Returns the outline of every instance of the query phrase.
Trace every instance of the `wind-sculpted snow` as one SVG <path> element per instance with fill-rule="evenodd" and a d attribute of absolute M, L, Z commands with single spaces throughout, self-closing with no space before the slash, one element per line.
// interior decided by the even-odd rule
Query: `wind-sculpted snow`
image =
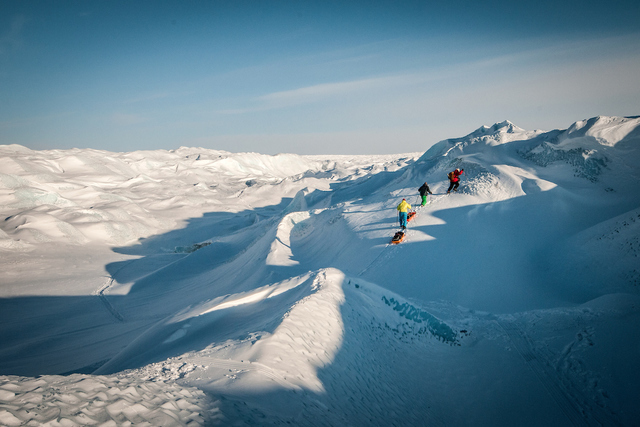
<path fill-rule="evenodd" d="M 34 151 L 18 146 L 0 146 L 0 376 L 0 424 L 5 425 L 468 425 L 632 425 L 640 418 L 635 387 L 640 381 L 636 348 L 640 338 L 640 192 L 640 118 L 599 117 L 574 123 L 567 130 L 526 131 L 507 121 L 437 143 L 424 153 L 375 156 L 270 156 L 192 148 L 125 153 L 85 150 Z M 417 212 L 401 245 L 389 244 L 398 226 L 397 205 L 404 197 Z M 460 190 L 446 195 L 449 171 L 464 168 Z M 432 189 L 425 206 L 420 206 L 418 187 L 426 181 Z"/>
<path fill-rule="evenodd" d="M 593 182 L 598 181 L 598 177 L 607 166 L 609 159 L 594 150 L 588 150 L 581 148 L 577 148 L 569 150 L 556 149 L 547 143 L 543 143 L 531 150 L 520 153 L 524 158 L 533 162 L 540 166 L 546 167 L 556 162 L 562 161 L 572 166 L 574 170 L 575 176 L 587 179 Z"/>
<path fill-rule="evenodd" d="M 289 154 L 270 156 L 253 153 L 237 154 L 205 149 L 183 148 L 173 151 L 111 153 L 94 150 L 79 150 L 38 152 L 15 146 L 0 146 L 0 200 L 5 215 L 9 215 L 13 221 L 2 224 L 2 231 L 23 244 L 64 240 L 70 243 L 84 244 L 90 241 L 123 244 L 176 227 L 179 223 L 170 212 L 174 212 L 183 217 L 222 207 L 228 195 L 240 196 L 250 188 L 250 192 L 263 197 L 262 203 L 277 202 L 282 193 L 265 191 L 264 187 L 284 182 L 293 185 L 281 185 L 285 196 L 294 195 L 304 187 L 307 179 L 317 180 L 317 174 L 330 174 L 343 178 L 351 175 L 350 168 L 360 175 L 365 166 L 353 161 L 352 157 L 344 157 L 345 166 L 338 160 L 326 161 Z M 2 246 L 14 247 L 8 242 L 3 242 Z"/>
<path fill-rule="evenodd" d="M 546 167 L 558 162 L 563 162 L 572 166 L 575 176 L 594 182 L 598 182 L 600 174 L 612 164 L 612 156 L 625 155 L 612 149 L 618 144 L 623 145 L 636 141 L 640 141 L 640 133 L 637 129 L 638 118 L 620 118 L 599 117 L 576 123 L 564 132 L 555 131 L 537 138 L 538 142 L 532 147 L 528 147 L 519 151 L 522 156 L 540 166 Z M 620 159 L 614 167 L 620 167 L 625 164 L 624 159 Z"/>
<path fill-rule="evenodd" d="M 443 322 L 439 320 L 431 314 L 412 305 L 407 302 L 402 303 L 393 298 L 387 298 L 383 295 L 382 299 L 384 303 L 392 307 L 394 311 L 398 311 L 401 316 L 416 323 L 426 325 L 415 331 L 415 328 L 411 328 L 412 332 L 419 334 L 429 332 L 438 339 L 448 343 L 457 344 L 457 333 Z"/>
<path fill-rule="evenodd" d="M 131 425 L 140 426 L 203 425 L 220 422 L 221 418 L 213 402 L 200 389 L 159 382 L 153 382 L 129 375 L 107 376 L 92 376 L 76 374 L 68 376 L 51 376 L 42 378 L 25 378 L 13 376 L 0 377 L 0 426 L 29 426 L 33 425 L 46 426 Z"/>

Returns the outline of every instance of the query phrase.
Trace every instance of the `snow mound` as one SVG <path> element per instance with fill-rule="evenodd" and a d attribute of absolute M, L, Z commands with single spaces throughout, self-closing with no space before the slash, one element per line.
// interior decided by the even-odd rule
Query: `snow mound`
<path fill-rule="evenodd" d="M 271 192 L 267 186 L 278 184 L 287 189 L 283 196 L 292 195 L 309 186 L 326 186 L 317 177 L 331 176 L 351 179 L 353 171 L 362 176 L 378 172 L 370 168 L 364 170 L 368 162 L 345 156 L 331 160 L 287 154 L 271 156 L 254 153 L 234 153 L 196 148 L 182 148 L 171 151 L 160 150 L 147 152 L 113 153 L 95 150 L 67 150 L 34 151 L 18 146 L 0 146 L 0 200 L 4 213 L 11 221 L 0 224 L 2 243 L 0 247 L 16 247 L 6 237 L 22 244 L 45 242 L 62 242 L 76 244 L 91 242 L 121 245 L 175 228 L 181 220 L 223 206 L 225 197 L 252 197 L 249 202 L 254 205 L 253 196 L 265 204 L 274 203 L 283 195 Z"/>
<path fill-rule="evenodd" d="M 638 129 L 640 118 L 625 118 L 597 117 L 592 119 L 574 123 L 567 131 L 549 133 L 542 137 L 532 146 L 522 149 L 520 153 L 525 159 L 529 160 L 542 167 L 547 167 L 558 162 L 563 162 L 572 166 L 576 177 L 583 178 L 593 182 L 597 182 L 601 174 L 609 167 L 611 162 L 615 160 L 615 167 L 623 167 L 638 160 L 637 154 L 625 159 L 626 149 L 621 153 L 613 148 L 621 142 L 625 145 L 636 144 L 640 141 L 640 133 Z"/>
<path fill-rule="evenodd" d="M 444 140 L 437 143 L 424 153 L 420 160 L 424 160 L 439 157 L 453 157 L 463 152 L 467 154 L 474 152 L 481 151 L 487 146 L 492 147 L 519 140 L 530 139 L 541 133 L 538 131 L 526 131 L 516 126 L 507 120 L 501 123 L 497 123 L 490 127 L 486 126 L 481 127 L 475 131 L 463 137 Z"/>

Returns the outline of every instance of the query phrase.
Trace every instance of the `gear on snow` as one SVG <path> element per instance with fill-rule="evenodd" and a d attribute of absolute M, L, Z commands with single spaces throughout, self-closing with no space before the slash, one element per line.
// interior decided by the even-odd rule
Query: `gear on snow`
<path fill-rule="evenodd" d="M 405 232 L 403 231 L 397 231 L 391 241 L 392 244 L 399 244 L 403 240 L 405 236 Z"/>

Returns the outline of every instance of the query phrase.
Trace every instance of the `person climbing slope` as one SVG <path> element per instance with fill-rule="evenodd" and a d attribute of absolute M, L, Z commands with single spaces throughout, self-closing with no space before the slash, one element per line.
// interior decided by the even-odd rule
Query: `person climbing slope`
<path fill-rule="evenodd" d="M 407 225 L 407 220 L 408 210 L 412 209 L 411 208 L 411 205 L 403 198 L 399 205 L 398 204 L 397 209 L 399 212 L 399 218 L 400 226 L 401 226 L 403 230 L 405 230 Z"/>
<path fill-rule="evenodd" d="M 464 169 L 456 169 L 456 170 L 449 173 L 448 177 L 450 181 L 450 185 L 447 191 L 448 195 L 453 188 L 453 191 L 458 191 L 458 189 L 460 182 L 460 175 L 464 173 Z"/>
<path fill-rule="evenodd" d="M 420 195 L 422 199 L 421 204 L 421 206 L 425 206 L 427 202 L 427 194 L 433 194 L 430 190 L 428 185 L 426 181 L 418 190 Z"/>

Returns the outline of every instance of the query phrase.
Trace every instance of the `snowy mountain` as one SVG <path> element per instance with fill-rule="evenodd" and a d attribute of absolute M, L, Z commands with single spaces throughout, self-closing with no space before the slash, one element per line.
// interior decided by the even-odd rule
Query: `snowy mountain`
<path fill-rule="evenodd" d="M 35 151 L 17 145 L 0 146 L 0 321 L 0 425 L 598 425 L 634 425 L 640 417 L 638 397 L 640 338 L 640 118 L 596 117 L 553 132 L 526 131 L 507 121 L 481 128 L 464 137 L 441 141 L 423 153 L 380 156 L 311 156 L 234 153 L 196 148 L 120 153 L 84 149 Z M 396 205 L 405 197 L 418 211 L 402 244 L 388 244 L 398 227 Z M 463 168 L 461 191 L 447 195 L 448 171 Z M 417 188 L 426 181 L 433 193 L 425 207 L 417 206 Z"/>

